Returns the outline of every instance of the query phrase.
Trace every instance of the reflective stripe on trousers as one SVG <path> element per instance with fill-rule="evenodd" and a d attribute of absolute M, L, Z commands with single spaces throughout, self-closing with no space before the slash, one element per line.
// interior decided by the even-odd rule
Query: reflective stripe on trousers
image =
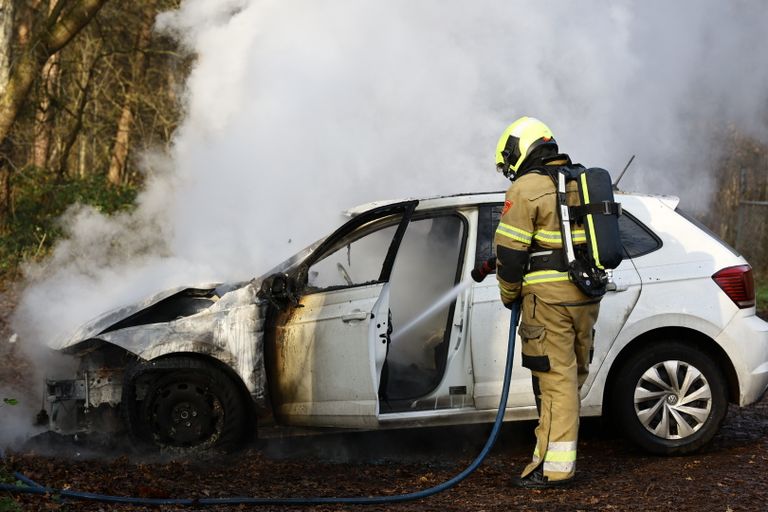
<path fill-rule="evenodd" d="M 577 453 L 577 445 L 576 441 L 566 441 L 562 442 L 549 442 L 543 464 L 543 471 L 548 472 L 574 473 L 575 467 Z M 533 463 L 539 463 L 540 459 L 537 447 L 534 451 L 533 458 Z"/>

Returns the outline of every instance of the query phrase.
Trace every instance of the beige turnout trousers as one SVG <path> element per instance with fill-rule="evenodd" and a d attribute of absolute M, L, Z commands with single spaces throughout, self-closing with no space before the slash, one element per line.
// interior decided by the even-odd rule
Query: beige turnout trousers
<path fill-rule="evenodd" d="M 539 411 L 539 423 L 536 429 L 536 443 L 532 460 L 521 474 L 525 477 L 541 465 L 545 476 L 554 481 L 574 477 L 579 423 L 580 400 L 579 391 L 588 374 L 593 338 L 593 327 L 598 315 L 599 303 L 572 305 L 550 305 L 532 294 L 525 294 L 522 303 L 521 324 L 519 330 L 522 345 L 523 365 L 531 369 L 534 391 Z"/>

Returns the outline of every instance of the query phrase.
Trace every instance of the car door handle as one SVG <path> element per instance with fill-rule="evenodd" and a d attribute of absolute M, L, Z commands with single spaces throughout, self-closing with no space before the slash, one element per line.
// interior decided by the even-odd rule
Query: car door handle
<path fill-rule="evenodd" d="M 347 314 L 341 316 L 341 320 L 346 323 L 356 321 L 362 321 L 368 318 L 368 313 L 364 311 L 355 310 Z"/>

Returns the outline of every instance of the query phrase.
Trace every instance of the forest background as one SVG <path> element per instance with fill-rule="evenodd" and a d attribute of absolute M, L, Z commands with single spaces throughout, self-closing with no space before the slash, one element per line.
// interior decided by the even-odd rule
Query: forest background
<path fill-rule="evenodd" d="M 89 204 L 105 214 L 133 208 L 135 198 L 151 168 L 140 161 L 150 152 L 167 152 L 182 112 L 181 90 L 194 57 L 183 51 L 172 37 L 152 29 L 157 13 L 177 6 L 177 0 L 138 0 L 127 2 L 107 2 L 103 0 L 0 0 L 0 207 L 0 281 L 7 283 L 19 279 L 23 262 L 44 259 L 63 232 L 58 219 L 73 203 Z"/>

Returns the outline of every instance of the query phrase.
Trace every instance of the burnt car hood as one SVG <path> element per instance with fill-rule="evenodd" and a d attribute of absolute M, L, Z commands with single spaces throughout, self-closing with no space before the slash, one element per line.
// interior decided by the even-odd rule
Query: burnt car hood
<path fill-rule="evenodd" d="M 48 343 L 49 347 L 55 350 L 64 350 L 72 347 L 83 341 L 98 337 L 104 339 L 104 333 L 128 327 L 133 327 L 155 323 L 136 318 L 152 307 L 180 295 L 211 298 L 212 304 L 216 302 L 216 308 L 240 306 L 257 302 L 255 295 L 264 279 L 271 274 L 285 272 L 299 264 L 321 244 L 324 239 L 320 239 L 282 262 L 266 273 L 250 281 L 230 283 L 208 283 L 195 286 L 180 286 L 163 291 L 137 303 L 120 307 L 106 312 L 84 324 L 71 334 Z M 163 319 L 156 323 L 168 323 L 170 319 Z"/>
<path fill-rule="evenodd" d="M 122 306 L 106 312 L 80 326 L 77 330 L 70 335 L 60 338 L 49 343 L 49 347 L 56 350 L 64 350 L 86 340 L 91 339 L 110 331 L 132 326 L 144 325 L 155 322 L 141 320 L 140 315 L 157 305 L 180 296 L 211 298 L 211 305 L 229 292 L 244 287 L 250 283 L 245 283 L 206 283 L 194 286 L 180 286 L 162 291 L 146 299 L 133 304 Z"/>

